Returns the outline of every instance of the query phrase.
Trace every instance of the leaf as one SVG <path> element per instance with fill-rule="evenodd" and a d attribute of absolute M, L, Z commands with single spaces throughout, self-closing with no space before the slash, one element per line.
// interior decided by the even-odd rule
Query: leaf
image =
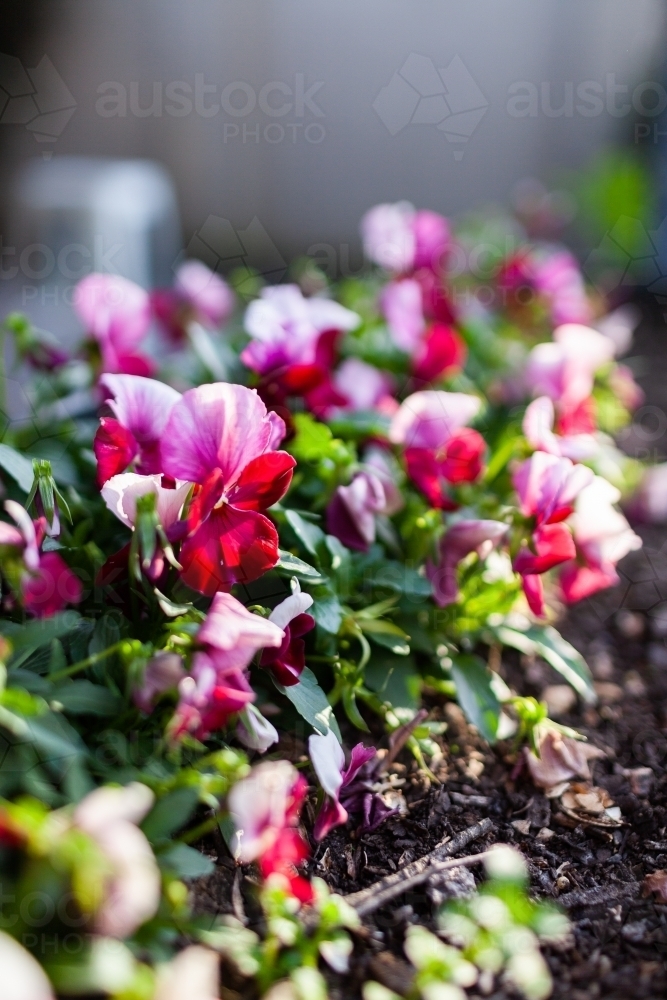
<path fill-rule="evenodd" d="M 492 674 L 482 659 L 473 655 L 460 654 L 453 658 L 451 672 L 456 683 L 457 699 L 469 722 L 473 724 L 489 743 L 495 742 L 497 734 L 501 708 L 500 704 L 492 686 Z"/>
<path fill-rule="evenodd" d="M 6 444 L 0 444 L 0 466 L 16 481 L 20 488 L 28 494 L 33 486 L 34 474 L 32 460 L 21 454 Z"/>
<path fill-rule="evenodd" d="M 295 576 L 299 579 L 312 583 L 323 583 L 326 579 L 319 570 L 299 558 L 288 551 L 279 549 L 280 558 L 275 568 L 278 573 L 283 576 Z"/>
<path fill-rule="evenodd" d="M 68 611 L 42 620 L 36 620 L 24 625 L 20 625 L 12 622 L 3 622 L 1 626 L 2 634 L 10 640 L 15 654 L 22 653 L 21 659 L 25 659 L 26 654 L 70 633 L 77 627 L 81 619 L 77 611 Z"/>
<path fill-rule="evenodd" d="M 181 878 L 190 880 L 211 874 L 216 869 L 213 861 L 206 857 L 202 853 L 187 845 L 179 843 L 169 847 L 164 851 L 159 852 L 156 856 L 160 868 L 170 872 Z"/>
<path fill-rule="evenodd" d="M 284 513 L 286 521 L 298 539 L 311 556 L 318 560 L 318 545 L 323 541 L 325 536 L 323 531 L 316 525 L 309 522 L 296 511 L 287 509 Z"/>
<path fill-rule="evenodd" d="M 61 703 L 66 711 L 75 714 L 88 714 L 102 716 L 112 716 L 118 713 L 122 706 L 122 701 L 117 695 L 102 685 L 95 684 L 85 679 L 80 679 L 64 684 L 57 685 L 50 694 L 49 700 Z"/>
<path fill-rule="evenodd" d="M 382 439 L 388 437 L 390 419 L 375 411 L 359 411 L 335 418 L 330 421 L 329 425 L 334 435 L 343 439 L 364 440 L 370 437 Z"/>
<path fill-rule="evenodd" d="M 311 591 L 315 604 L 311 607 L 310 612 L 318 625 L 327 632 L 333 635 L 338 635 L 343 616 L 343 609 L 337 596 L 330 587 L 323 585 L 314 587 Z"/>
<path fill-rule="evenodd" d="M 381 654 L 376 651 L 364 671 L 364 684 L 379 695 L 382 701 L 389 702 L 393 708 L 409 708 L 414 710 L 418 708 L 422 681 L 416 670 L 413 657 L 391 656 L 385 653 Z"/>
<path fill-rule="evenodd" d="M 404 656 L 410 654 L 409 636 L 394 623 L 376 619 L 370 620 L 358 619 L 358 624 L 364 633 L 368 633 L 373 641 L 399 655 Z"/>
<path fill-rule="evenodd" d="M 358 707 L 354 690 L 349 687 L 343 688 L 342 697 L 343 706 L 348 719 L 356 728 L 369 733 L 369 728 L 361 715 Z"/>
<path fill-rule="evenodd" d="M 180 604 L 174 603 L 171 599 L 167 597 L 155 586 L 154 592 L 158 600 L 158 604 L 165 615 L 169 617 L 177 617 L 188 613 L 194 606 L 190 603 Z"/>
<path fill-rule="evenodd" d="M 159 800 L 143 822 L 141 827 L 148 840 L 152 842 L 169 837 L 184 827 L 191 817 L 199 801 L 198 789 L 191 786 L 176 789 Z"/>
<path fill-rule="evenodd" d="M 341 741 L 341 736 L 339 728 L 331 706 L 325 693 L 320 686 L 318 680 L 309 668 L 305 667 L 300 676 L 299 683 L 288 687 L 281 685 L 274 681 L 276 688 L 289 699 L 302 717 L 319 732 L 325 736 L 330 728 Z"/>
<path fill-rule="evenodd" d="M 299 461 L 313 461 L 321 459 L 325 454 L 332 439 L 332 433 L 328 426 L 317 421 L 310 414 L 300 413 L 294 415 L 294 422 L 296 429 L 296 434 L 289 446 L 290 453 Z"/>
<path fill-rule="evenodd" d="M 503 624 L 491 629 L 500 642 L 517 649 L 524 654 L 540 656 L 562 675 L 587 703 L 594 704 L 597 699 L 593 686 L 593 679 L 584 657 L 551 626 L 542 626 L 530 625 L 523 629 Z"/>

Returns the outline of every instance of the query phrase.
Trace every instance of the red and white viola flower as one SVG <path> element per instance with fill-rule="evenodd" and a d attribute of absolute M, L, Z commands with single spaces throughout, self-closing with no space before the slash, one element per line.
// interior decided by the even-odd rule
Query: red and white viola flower
<path fill-rule="evenodd" d="M 621 498 L 620 490 L 598 475 L 577 496 L 574 512 L 569 519 L 576 547 L 576 558 L 564 565 L 560 573 L 560 586 L 566 602 L 573 603 L 618 583 L 619 579 L 616 565 L 626 554 L 642 547 L 642 539 L 633 532 L 625 517 L 614 506 Z"/>
<path fill-rule="evenodd" d="M 307 791 L 307 781 L 288 761 L 268 761 L 253 768 L 251 774 L 234 785 L 228 796 L 228 807 L 236 830 L 233 846 L 236 859 L 245 864 L 257 860 L 264 879 L 271 876 L 281 878 L 294 896 L 302 902 L 311 902 L 313 895 L 311 885 L 297 873 L 296 865 L 308 858 L 309 850 L 297 829 L 300 811 Z"/>
<path fill-rule="evenodd" d="M 125 473 L 111 477 L 101 489 L 101 495 L 107 507 L 127 527 L 133 529 L 136 522 L 138 499 L 151 493 L 156 497 L 155 505 L 160 524 L 165 529 L 171 528 L 179 519 L 191 487 L 189 482 L 178 484 L 173 488 L 167 488 L 162 485 L 162 476 L 157 474 L 153 475 L 139 475 L 135 473 Z"/>
<path fill-rule="evenodd" d="M 389 432 L 389 441 L 404 446 L 407 471 L 410 478 L 426 497 L 433 507 L 444 509 L 454 509 L 455 505 L 447 491 L 447 484 L 474 482 L 481 474 L 486 446 L 481 434 L 464 426 L 477 415 L 481 406 L 480 400 L 472 395 L 432 390 L 425 390 L 409 396 L 402 404 L 392 421 Z"/>
<path fill-rule="evenodd" d="M 268 748 L 279 740 L 279 734 L 275 728 L 252 703 L 247 703 L 240 712 L 236 728 L 236 737 L 243 745 L 260 753 L 264 753 Z"/>
<path fill-rule="evenodd" d="M 73 816 L 73 824 L 93 839 L 109 865 L 110 872 L 105 884 L 100 887 L 100 897 L 95 908 L 95 926 L 98 933 L 115 938 L 127 938 L 142 924 L 154 916 L 158 908 L 161 892 L 161 877 L 151 846 L 138 825 L 152 807 L 154 800 L 153 792 L 145 785 L 135 782 L 123 787 L 101 787 L 88 794 L 76 807 Z"/>
<path fill-rule="evenodd" d="M 568 323 L 585 324 L 592 320 L 592 311 L 581 272 L 574 257 L 565 248 L 546 245 L 525 247 L 504 263 L 499 274 L 499 285 L 502 291 L 516 293 L 520 298 L 522 291 L 527 290 L 542 298 L 548 307 L 552 324 L 556 326 Z"/>
<path fill-rule="evenodd" d="M 73 301 L 74 307 L 87 332 L 99 345 L 103 372 L 148 376 L 153 372 L 154 365 L 150 358 L 136 351 L 149 329 L 152 316 L 149 294 L 135 283 L 117 275 L 93 273 L 81 280 L 75 288 Z"/>
<path fill-rule="evenodd" d="M 233 291 L 220 275 L 212 271 L 202 261 L 190 260 L 180 265 L 176 272 L 173 288 L 155 290 L 151 296 L 151 304 L 155 315 L 172 340 L 177 344 L 186 337 L 189 324 L 195 322 L 209 329 L 219 329 L 234 311 L 235 299 Z"/>
<path fill-rule="evenodd" d="M 191 672 L 179 684 L 179 702 L 170 728 L 175 738 L 187 731 L 202 739 L 225 726 L 230 718 L 255 699 L 255 695 L 248 681 L 247 668 L 257 652 L 267 647 L 281 648 L 285 633 L 276 624 L 250 612 L 235 598 L 226 593 L 217 593 L 214 598 L 206 619 L 198 631 L 196 639 L 199 649 L 193 656 Z"/>
<path fill-rule="evenodd" d="M 283 631 L 283 638 L 279 647 L 265 648 L 260 658 L 260 666 L 270 670 L 278 682 L 284 686 L 292 686 L 298 682 L 305 666 L 305 644 L 303 636 L 315 627 L 315 619 L 307 613 L 313 602 L 313 598 L 309 595 L 301 592 L 298 581 L 292 580 L 293 593 L 277 605 L 270 614 L 268 621 Z"/>
<path fill-rule="evenodd" d="M 519 496 L 521 513 L 527 518 L 532 519 L 529 542 L 520 549 L 514 559 L 513 567 L 522 577 L 523 588 L 531 610 L 540 617 L 544 612 L 543 589 L 540 575 L 560 564 L 574 558 L 576 550 L 571 530 L 564 522 L 573 512 L 576 498 L 593 479 L 593 472 L 583 465 L 573 464 L 570 460 L 539 451 L 535 453 L 516 470 L 512 479 Z"/>
<path fill-rule="evenodd" d="M 369 470 L 358 471 L 348 486 L 338 486 L 326 510 L 327 530 L 349 548 L 366 552 L 376 539 L 376 517 L 381 516 L 389 516 L 402 507 L 402 501 L 399 496 L 397 506 L 395 493 L 387 489 L 384 479 Z"/>
<path fill-rule="evenodd" d="M 477 552 L 480 559 L 485 559 L 493 549 L 500 545 L 508 535 L 508 526 L 498 520 L 461 520 L 449 526 L 439 544 L 439 560 L 437 566 L 430 565 L 426 568 L 433 588 L 433 600 L 442 608 L 457 601 L 459 594 L 457 575 L 459 563 L 472 552 Z"/>
<path fill-rule="evenodd" d="M 277 564 L 278 558 L 278 536 L 275 526 L 263 512 L 283 497 L 290 485 L 295 461 L 287 452 L 276 450 L 285 433 L 284 421 L 274 413 L 270 413 L 255 391 L 239 385 L 215 383 L 190 390 L 172 407 L 161 440 L 162 471 L 175 479 L 195 483 L 196 487 L 187 517 L 187 534 L 181 546 L 179 560 L 182 565 L 182 579 L 191 588 L 209 596 L 221 590 L 229 590 L 234 583 L 253 581 Z"/>
<path fill-rule="evenodd" d="M 529 444 L 536 450 L 578 461 L 594 457 L 599 451 L 599 445 L 594 435 L 589 433 L 575 433 L 567 435 L 556 435 L 553 430 L 556 419 L 554 405 L 549 396 L 540 396 L 528 405 L 523 421 L 522 430 Z"/>
<path fill-rule="evenodd" d="M 0 559 L 3 563 L 3 570 L 21 603 L 29 613 L 38 618 L 48 618 L 63 610 L 68 604 L 77 604 L 82 600 L 83 590 L 81 582 L 57 552 L 41 552 L 40 547 L 45 536 L 46 522 L 43 517 L 34 522 L 27 511 L 15 501 L 7 500 L 4 505 L 7 512 L 15 522 L 16 526 L 0 521 Z"/>
<path fill-rule="evenodd" d="M 181 399 L 181 394 L 169 386 L 159 381 L 139 376 L 106 374 L 101 377 L 100 386 L 107 395 L 106 402 L 114 417 L 102 417 L 93 444 L 98 466 L 98 482 L 100 486 L 113 476 L 123 472 L 133 464 L 137 472 L 146 475 L 161 473 L 160 440 L 172 408 L 177 401 Z"/>
<path fill-rule="evenodd" d="M 344 751 L 333 731 L 329 728 L 325 734 L 317 733 L 310 736 L 308 742 L 309 755 L 321 786 L 326 795 L 316 819 L 313 832 L 316 841 L 321 841 L 335 827 L 348 821 L 349 814 L 341 800 L 354 782 L 363 766 L 376 756 L 376 747 L 366 747 L 361 743 L 357 744 L 351 752 L 350 764 L 346 767 Z"/>

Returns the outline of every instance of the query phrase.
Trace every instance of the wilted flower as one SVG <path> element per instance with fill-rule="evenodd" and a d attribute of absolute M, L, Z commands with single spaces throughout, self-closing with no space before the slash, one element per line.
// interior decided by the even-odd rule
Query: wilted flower
<path fill-rule="evenodd" d="M 277 681 L 285 686 L 292 686 L 298 682 L 305 665 L 305 643 L 302 637 L 314 628 L 316 620 L 306 611 L 314 604 L 311 596 L 300 591 L 300 585 L 295 580 L 293 593 L 274 608 L 268 620 L 283 631 L 283 638 L 279 648 L 265 648 L 260 658 L 260 665 L 271 670 Z"/>
<path fill-rule="evenodd" d="M 569 520 L 573 533 L 576 546 L 576 559 L 563 567 L 560 574 L 560 583 L 564 598 L 569 603 L 578 601 L 619 582 L 616 565 L 628 552 L 642 548 L 642 539 L 632 531 L 626 519 L 613 505 L 620 500 L 620 491 L 603 478 L 596 475 L 592 480 L 578 495 L 574 512 Z"/>
<path fill-rule="evenodd" d="M 333 828 L 346 822 L 350 814 L 362 814 L 364 832 L 370 832 L 378 827 L 393 811 L 383 803 L 379 796 L 373 792 L 371 782 L 363 773 L 367 764 L 376 756 L 376 749 L 359 743 L 351 751 L 350 763 L 346 768 L 344 752 L 333 731 L 329 728 L 325 734 L 316 733 L 310 736 L 308 742 L 310 757 L 325 796 L 314 826 L 313 834 L 317 841 L 324 839 Z"/>
<path fill-rule="evenodd" d="M 287 761 L 268 761 L 255 767 L 250 775 L 235 784 L 228 796 L 228 805 L 236 831 L 234 843 L 235 855 L 243 864 L 258 859 L 263 878 L 276 874 L 285 878 L 293 895 L 303 902 L 312 900 L 312 890 L 308 882 L 297 874 L 295 865 L 309 857 L 309 850 L 296 829 L 307 786 L 305 778 Z"/>
<path fill-rule="evenodd" d="M 214 329 L 220 327 L 231 314 L 234 308 L 235 297 L 232 290 L 222 277 L 209 269 L 203 262 L 196 260 L 188 260 L 177 269 L 173 289 L 158 289 L 151 294 L 151 302 L 154 313 L 171 338 L 177 343 L 185 337 L 189 322 L 196 322 L 205 327 Z"/>
<path fill-rule="evenodd" d="M 146 816 L 153 804 L 154 796 L 150 789 L 139 783 L 133 783 L 121 788 L 100 787 L 86 796 L 75 809 L 73 819 L 74 825 L 92 838 L 108 863 L 110 871 L 103 885 L 99 887 L 100 898 L 95 908 L 95 925 L 98 933 L 118 938 L 127 937 L 156 913 L 160 899 L 161 883 L 160 873 L 148 840 L 137 825 Z"/>
<path fill-rule="evenodd" d="M 55 1000 L 54 993 L 47 977 L 36 959 L 12 937 L 4 932 L 0 931 L 0 969 L 2 973 L 2 995 L 8 1000 Z"/>
<path fill-rule="evenodd" d="M 103 372 L 131 374 L 145 376 L 150 375 L 154 366 L 150 359 L 135 351 L 147 333 L 151 320 L 150 298 L 147 292 L 134 283 L 118 275 L 93 273 L 81 280 L 74 290 L 74 307 L 88 334 L 98 342 L 101 354 Z"/>
<path fill-rule="evenodd" d="M 604 757 L 604 753 L 592 745 L 565 735 L 558 729 L 553 726 L 541 726 L 537 736 L 538 756 L 526 747 L 524 751 L 524 757 L 533 782 L 540 787 L 547 789 L 558 785 L 575 777 L 590 778 L 589 760 Z"/>
<path fill-rule="evenodd" d="M 190 390 L 175 404 L 169 416 L 161 441 L 162 471 L 175 478 L 198 484 L 188 514 L 188 534 L 181 546 L 179 558 L 184 582 L 195 590 L 210 596 L 220 590 L 229 590 L 234 583 L 253 581 L 278 562 L 278 536 L 275 526 L 262 512 L 282 498 L 289 487 L 295 460 L 287 452 L 275 450 L 284 436 L 285 427 L 281 418 L 268 411 L 256 392 L 239 385 L 215 383 Z"/>
<path fill-rule="evenodd" d="M 102 417 L 93 445 L 98 465 L 98 482 L 100 486 L 113 476 L 123 472 L 134 462 L 137 472 L 146 475 L 161 473 L 160 439 L 172 408 L 181 397 L 180 393 L 165 384 L 155 380 L 132 375 L 103 375 L 100 380 L 100 386 L 108 395 L 107 403 L 115 417 Z"/>
<path fill-rule="evenodd" d="M 437 567 L 430 566 L 428 574 L 433 586 L 433 598 L 440 607 L 444 607 L 456 601 L 458 597 L 457 569 L 460 562 L 470 553 L 476 551 L 481 559 L 485 558 L 495 546 L 499 545 L 508 533 L 508 525 L 492 520 L 465 520 L 454 523 L 449 527 L 439 543 L 439 562 Z"/>

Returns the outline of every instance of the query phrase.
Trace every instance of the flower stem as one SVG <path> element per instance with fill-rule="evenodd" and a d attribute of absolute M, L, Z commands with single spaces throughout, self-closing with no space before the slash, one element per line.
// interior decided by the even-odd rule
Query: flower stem
<path fill-rule="evenodd" d="M 90 656 L 68 667 L 47 676 L 50 681 L 56 681 L 73 675 L 83 671 L 101 661 L 107 658 L 119 649 L 125 640 L 120 640 L 106 649 Z"/>

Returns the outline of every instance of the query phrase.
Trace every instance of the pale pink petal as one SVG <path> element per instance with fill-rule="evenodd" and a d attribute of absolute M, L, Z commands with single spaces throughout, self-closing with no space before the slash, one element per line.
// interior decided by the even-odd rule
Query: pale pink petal
<path fill-rule="evenodd" d="M 578 494 L 574 513 L 569 520 L 573 530 L 576 544 L 584 555 L 588 563 L 597 568 L 614 565 L 629 552 L 638 549 L 642 546 L 642 541 L 632 530 L 626 519 L 613 505 L 621 499 L 620 492 L 603 477 L 595 476 L 590 483 Z"/>
<path fill-rule="evenodd" d="M 141 444 L 157 441 L 161 436 L 172 408 L 181 398 L 181 394 L 171 387 L 159 381 L 141 376 L 104 373 L 100 379 L 100 384 L 112 398 L 108 399 L 108 404 L 119 422 L 132 432 L 137 441 Z"/>
<path fill-rule="evenodd" d="M 138 498 L 152 492 L 156 497 L 156 509 L 160 522 L 164 528 L 168 528 L 177 521 L 191 487 L 191 483 L 185 483 L 174 489 L 166 489 L 161 484 L 162 477 L 158 475 L 144 476 L 132 473 L 126 473 L 111 477 L 101 489 L 101 494 L 109 510 L 113 513 L 128 527 L 133 527 L 136 520 L 136 506 Z"/>
<path fill-rule="evenodd" d="M 198 317 L 214 327 L 221 325 L 232 313 L 235 301 L 234 293 L 226 282 L 217 274 L 209 269 L 202 261 L 190 260 L 180 266 L 176 273 L 174 288 L 178 295 L 184 299 L 195 309 Z"/>
<path fill-rule="evenodd" d="M 347 358 L 340 366 L 335 373 L 333 379 L 336 389 L 347 398 L 349 408 L 356 410 L 371 410 L 375 408 L 381 399 L 391 393 L 392 387 L 392 380 L 387 374 L 357 358 Z"/>
<path fill-rule="evenodd" d="M 523 432 L 528 442 L 534 449 L 556 455 L 560 454 L 559 442 L 553 432 L 553 427 L 555 419 L 555 413 L 552 400 L 547 396 L 540 396 L 527 406 L 522 425 Z"/>
<path fill-rule="evenodd" d="M 25 546 L 23 556 L 26 567 L 32 572 L 36 572 L 39 567 L 39 553 L 34 524 L 28 512 L 17 501 L 7 500 L 4 505 L 5 509 L 17 524 Z"/>
<path fill-rule="evenodd" d="M 268 620 L 274 624 L 284 631 L 291 621 L 299 615 L 307 611 L 313 605 L 313 598 L 309 595 L 299 591 L 294 593 L 285 599 L 276 606 L 271 613 Z"/>
<path fill-rule="evenodd" d="M 390 441 L 410 447 L 420 447 L 434 450 L 443 446 L 456 431 L 470 422 L 478 413 L 482 404 L 478 397 L 462 393 L 456 393 L 434 390 L 427 390 L 412 394 L 404 401 L 395 415 L 390 426 L 389 435 Z"/>
<path fill-rule="evenodd" d="M 222 470 L 225 486 L 232 486 L 250 461 L 270 450 L 270 442 L 275 441 L 277 422 L 268 418 L 265 405 L 256 392 L 243 386 L 226 383 L 212 383 L 187 391 L 172 409 L 162 437 L 161 450 L 164 471 L 178 479 L 202 484 L 215 469 Z"/>
<path fill-rule="evenodd" d="M 277 835 L 285 826 L 292 792 L 299 778 L 297 770 L 287 760 L 264 762 L 253 768 L 250 775 L 235 784 L 228 795 L 228 806 L 236 831 L 234 842 L 234 855 L 244 864 L 257 858 L 274 843 Z"/>
<path fill-rule="evenodd" d="M 245 667 L 259 649 L 270 647 L 276 648 L 281 646 L 284 636 L 283 630 L 271 621 L 251 613 L 235 598 L 229 594 L 220 592 L 215 595 L 206 619 L 198 631 L 197 637 L 198 643 L 210 647 L 209 651 L 219 667 Z"/>
<path fill-rule="evenodd" d="M 137 782 L 121 787 L 103 786 L 88 794 L 75 809 L 74 818 L 77 825 L 92 836 L 115 822 L 124 822 L 139 823 L 148 813 L 154 803 L 154 794 L 147 786 Z"/>
<path fill-rule="evenodd" d="M 2 995 L 5 1000 L 54 1000 L 54 994 L 48 979 L 37 960 L 11 936 L 0 930 L 0 968 L 2 975 Z"/>
<path fill-rule="evenodd" d="M 328 729 L 325 735 L 318 733 L 311 735 L 308 740 L 308 747 L 311 760 L 319 781 L 326 794 L 335 799 L 337 798 L 343 781 L 343 772 L 345 768 L 345 758 L 343 750 L 336 736 L 332 730 Z"/>
<path fill-rule="evenodd" d="M 219 969 L 220 957 L 210 949 L 197 945 L 189 945 L 167 964 L 160 967 L 158 971 L 156 990 L 152 1000 L 216 1000 L 219 996 Z"/>
<path fill-rule="evenodd" d="M 88 333 L 102 344 L 111 343 L 116 354 L 131 354 L 146 333 L 151 321 L 150 299 L 148 293 L 133 282 L 118 275 L 94 273 L 84 278 L 75 288 L 73 305 Z"/>
<path fill-rule="evenodd" d="M 596 321 L 593 327 L 611 340 L 614 346 L 615 356 L 619 357 L 627 353 L 632 345 L 633 333 L 641 318 L 640 310 L 635 305 L 627 304 L 619 307 Z"/>
<path fill-rule="evenodd" d="M 248 704 L 240 713 L 236 728 L 236 736 L 243 745 L 262 753 L 279 740 L 279 734 L 275 728 L 259 711 L 254 705 Z"/>
<path fill-rule="evenodd" d="M 416 242 L 413 224 L 415 212 L 413 206 L 405 202 L 393 204 L 380 204 L 371 209 L 363 216 L 360 226 L 365 255 L 369 260 L 390 271 L 403 272 L 413 267 L 415 256 Z"/>
<path fill-rule="evenodd" d="M 414 352 L 420 342 L 426 323 L 423 312 L 422 286 L 414 279 L 406 278 L 399 281 L 391 282 L 383 289 L 380 298 L 380 307 L 386 319 L 391 337 L 398 348 L 410 354 Z"/>

